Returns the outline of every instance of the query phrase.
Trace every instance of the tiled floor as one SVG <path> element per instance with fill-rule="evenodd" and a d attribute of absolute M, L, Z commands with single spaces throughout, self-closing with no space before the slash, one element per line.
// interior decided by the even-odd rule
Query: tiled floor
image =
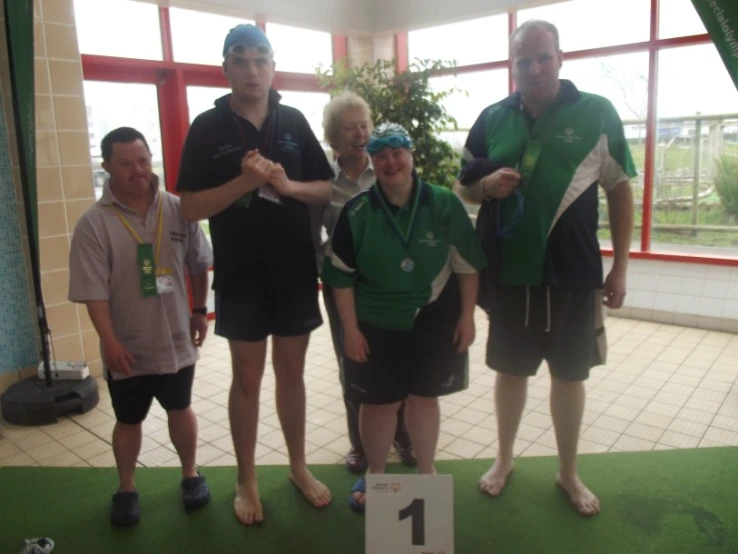
<path fill-rule="evenodd" d="M 738 335 L 734 335 L 610 317 L 607 322 L 610 349 L 607 366 L 595 369 L 588 383 L 588 397 L 580 445 L 580 452 L 629 451 L 727 445 L 738 445 Z M 66 418 L 57 424 L 40 428 L 22 428 L 4 424 L 0 441 L 0 465 L 81 466 L 115 466 L 111 445 L 113 413 L 105 384 L 100 381 L 101 403 L 87 414 Z M 479 337 L 473 347 L 469 390 L 442 400 L 442 420 L 438 459 L 494 457 L 497 444 L 493 399 L 494 373 L 484 366 L 485 321 L 481 311 L 477 320 Z M 349 445 L 345 428 L 345 415 L 328 326 L 324 325 L 313 335 L 309 349 L 306 376 L 308 395 L 307 453 L 310 463 L 341 463 Z M 198 461 L 200 465 L 235 465 L 227 414 L 230 363 L 227 342 L 211 334 L 203 351 L 197 370 L 193 405 L 200 422 Z M 549 378 L 545 370 L 531 382 L 526 410 L 515 447 L 517 456 L 555 455 L 555 442 L 548 404 Z M 261 464 L 287 464 L 286 449 L 275 409 L 273 372 L 268 367 L 263 382 L 257 461 Z M 170 441 L 164 411 L 156 403 L 145 423 L 145 436 L 139 463 L 143 466 L 178 466 L 178 458 Z"/>

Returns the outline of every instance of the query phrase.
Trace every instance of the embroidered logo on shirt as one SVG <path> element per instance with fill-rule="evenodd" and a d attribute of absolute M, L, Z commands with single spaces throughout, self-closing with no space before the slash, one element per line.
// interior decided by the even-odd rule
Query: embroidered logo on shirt
<path fill-rule="evenodd" d="M 576 141 L 582 140 L 580 136 L 575 135 L 575 131 L 571 128 L 566 128 L 563 135 L 559 134 L 557 138 L 568 144 L 572 144 Z"/>
<path fill-rule="evenodd" d="M 184 242 L 186 235 L 187 234 L 175 231 L 170 231 L 169 233 L 170 239 L 171 241 L 176 242 Z"/>
<path fill-rule="evenodd" d="M 420 242 L 430 247 L 434 247 L 441 243 L 442 241 L 436 238 L 433 232 L 426 232 L 425 237 L 420 239 Z"/>
<path fill-rule="evenodd" d="M 298 144 L 293 139 L 292 135 L 289 133 L 285 133 L 282 139 L 277 141 L 277 143 L 281 151 L 287 152 L 298 153 Z"/>
<path fill-rule="evenodd" d="M 212 159 L 215 160 L 223 157 L 233 152 L 238 152 L 242 150 L 242 147 L 237 145 L 225 144 L 226 145 L 221 145 L 217 147 L 217 151 L 213 154 Z"/>

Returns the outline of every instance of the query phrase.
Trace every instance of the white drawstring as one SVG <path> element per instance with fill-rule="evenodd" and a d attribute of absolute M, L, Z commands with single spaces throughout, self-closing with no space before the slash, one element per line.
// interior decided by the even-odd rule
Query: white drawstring
<path fill-rule="evenodd" d="M 546 333 L 549 333 L 551 329 L 551 309 L 550 292 L 550 288 L 548 285 L 546 288 L 546 298 L 547 320 L 547 326 L 545 330 Z"/>

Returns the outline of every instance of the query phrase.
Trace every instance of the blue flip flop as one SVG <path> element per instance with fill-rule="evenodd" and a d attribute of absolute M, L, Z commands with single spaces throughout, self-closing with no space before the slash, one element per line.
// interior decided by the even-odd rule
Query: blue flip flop
<path fill-rule="evenodd" d="M 358 512 L 365 513 L 365 504 L 361 504 L 354 498 L 353 493 L 358 492 L 365 493 L 366 486 L 365 477 L 361 477 L 361 478 L 357 480 L 350 492 L 349 499 L 349 503 L 352 509 Z"/>

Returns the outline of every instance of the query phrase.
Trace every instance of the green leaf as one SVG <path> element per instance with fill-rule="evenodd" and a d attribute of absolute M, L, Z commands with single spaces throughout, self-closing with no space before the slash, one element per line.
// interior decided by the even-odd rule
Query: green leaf
<path fill-rule="evenodd" d="M 407 70 L 397 74 L 396 60 L 388 60 L 378 60 L 374 64 L 346 67 L 341 63 L 335 65 L 332 72 L 318 68 L 317 73 L 320 85 L 333 94 L 346 90 L 350 90 L 362 96 L 371 107 L 375 126 L 382 122 L 391 121 L 401 124 L 407 129 L 415 143 L 414 159 L 417 172 L 425 180 L 434 184 L 450 187 L 456 177 L 460 160 L 451 146 L 439 138 L 439 131 L 449 128 L 458 129 L 457 120 L 443 107 L 443 100 L 456 93 L 467 93 L 456 87 L 445 90 L 432 90 L 429 79 L 437 72 L 450 70 L 456 67 L 456 61 L 414 59 Z"/>

